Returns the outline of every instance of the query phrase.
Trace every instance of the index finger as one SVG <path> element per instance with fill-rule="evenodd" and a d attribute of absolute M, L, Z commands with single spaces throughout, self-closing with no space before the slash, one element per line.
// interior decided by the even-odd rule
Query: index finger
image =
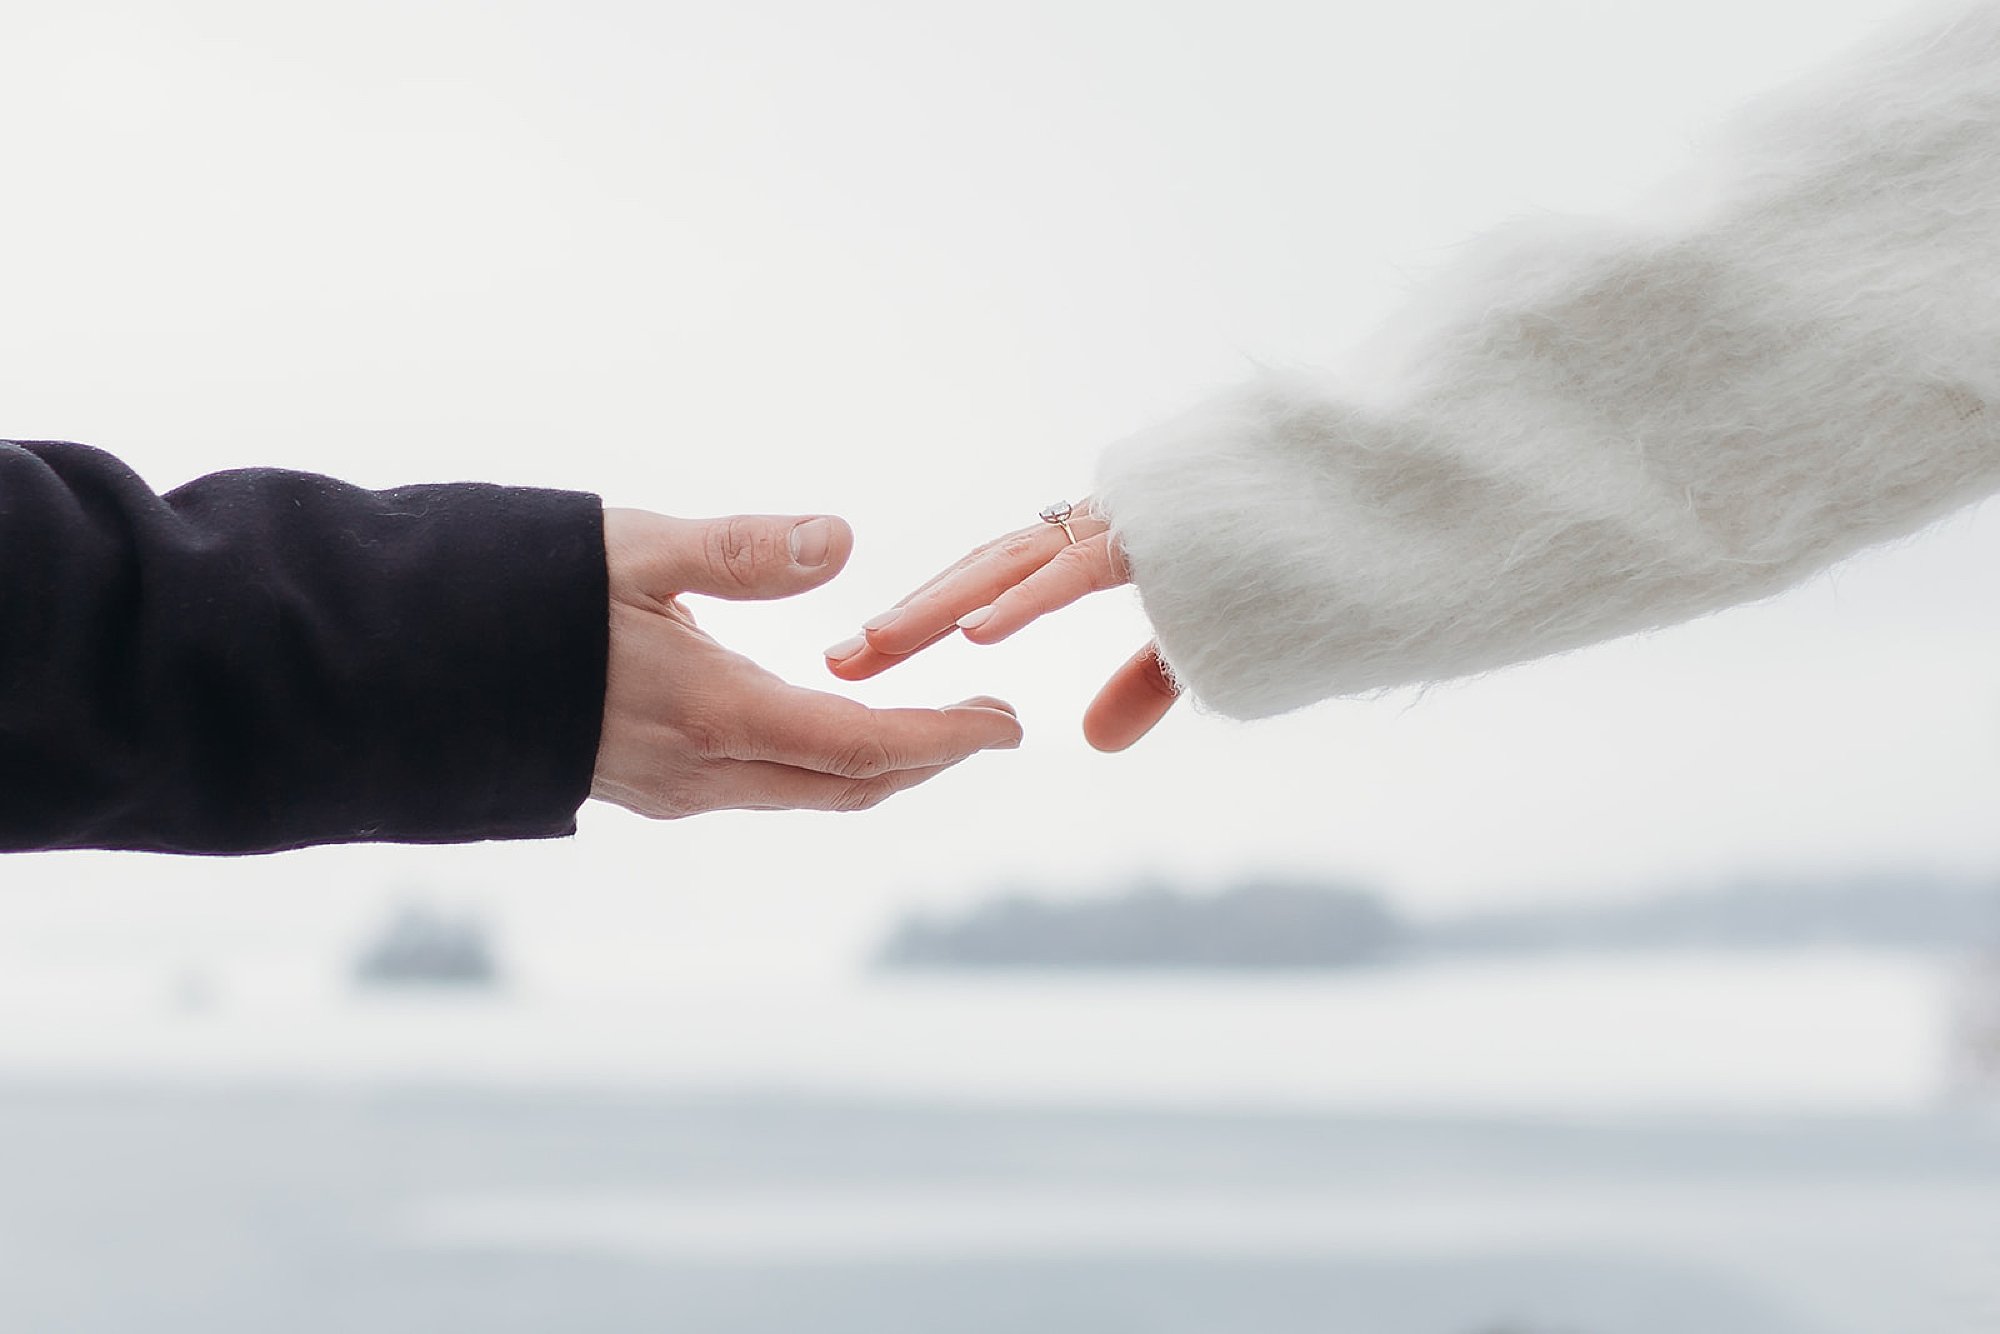
<path fill-rule="evenodd" d="M 865 624 L 861 635 L 826 650 L 828 669 L 843 680 L 861 680 L 879 673 L 953 633 L 959 616 L 985 605 L 1047 564 L 1062 548 L 1065 540 L 1061 531 L 1042 525 L 1012 533 L 980 547 Z"/>
<path fill-rule="evenodd" d="M 960 616 L 985 605 L 1048 563 L 1069 543 L 1063 531 L 1044 524 L 1012 533 L 915 594 L 894 609 L 870 620 L 864 627 L 865 640 L 875 651 L 891 657 L 907 656 L 955 625 Z"/>
<path fill-rule="evenodd" d="M 750 725 L 731 758 L 774 762 L 848 778 L 865 779 L 903 770 L 953 764 L 983 749 L 1012 749 L 1020 744 L 1023 731 L 1009 704 L 984 696 L 940 709 L 905 708 L 874 709 L 842 697 L 780 684 L 754 706 Z"/>
<path fill-rule="evenodd" d="M 1086 543 L 1108 531 L 1109 524 L 1088 500 L 1073 511 L 1067 529 L 1046 521 L 1014 532 L 978 548 L 890 609 L 865 623 L 862 635 L 827 651 L 828 668 L 843 679 L 856 680 L 873 675 L 950 634 L 962 616 L 986 606 L 1048 565 L 1075 542 Z"/>

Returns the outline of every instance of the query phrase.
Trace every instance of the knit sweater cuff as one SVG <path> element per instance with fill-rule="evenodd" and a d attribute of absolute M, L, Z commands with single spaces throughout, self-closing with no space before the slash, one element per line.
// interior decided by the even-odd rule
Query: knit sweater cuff
<path fill-rule="evenodd" d="M 1106 453 L 1098 488 L 1171 668 L 1204 704 L 1230 716 L 1265 717 L 1326 697 L 1474 674 L 1775 593 L 1865 545 L 1904 535 L 2000 486 L 2000 312 L 1991 296 L 2000 265 L 2000 5 L 1965 6 L 1741 117 L 1710 151 L 1698 192 L 1667 211 L 1614 223 L 1541 218 L 1506 228 L 1473 247 L 1347 375 L 1277 374 L 1225 394 Z"/>

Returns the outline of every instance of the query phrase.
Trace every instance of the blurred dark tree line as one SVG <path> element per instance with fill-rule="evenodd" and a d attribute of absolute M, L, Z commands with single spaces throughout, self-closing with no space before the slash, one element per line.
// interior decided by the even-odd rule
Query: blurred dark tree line
<path fill-rule="evenodd" d="M 1944 879 L 1912 873 L 1797 882 L 1760 881 L 1604 902 L 1569 903 L 1418 921 L 1398 912 L 1384 895 L 1351 883 L 1252 878 L 1208 893 L 1156 882 L 1093 896 L 1052 896 L 1019 891 L 998 894 L 957 913 L 908 915 L 894 928 L 877 961 L 891 968 L 1338 968 L 1424 957 L 1689 948 L 1755 949 L 1834 945 L 1912 950 L 1966 950 L 2000 943 L 2000 883 Z"/>

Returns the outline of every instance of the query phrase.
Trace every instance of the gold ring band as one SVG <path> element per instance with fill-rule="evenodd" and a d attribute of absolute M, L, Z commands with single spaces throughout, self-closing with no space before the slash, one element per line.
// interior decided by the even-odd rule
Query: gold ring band
<path fill-rule="evenodd" d="M 1059 501 L 1043 508 L 1039 514 L 1040 519 L 1063 530 L 1071 545 L 1077 541 L 1069 522 L 1074 513 L 1072 505 L 1066 501 Z"/>

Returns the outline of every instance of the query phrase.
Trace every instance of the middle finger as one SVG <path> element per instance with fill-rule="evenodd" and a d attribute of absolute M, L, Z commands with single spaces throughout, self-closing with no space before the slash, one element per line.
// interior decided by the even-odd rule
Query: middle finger
<path fill-rule="evenodd" d="M 869 647 L 891 659 L 910 655 L 951 631 L 962 615 L 985 606 L 1039 570 L 1076 541 L 1085 542 L 1109 530 L 1109 525 L 1088 499 L 1076 506 L 1066 528 L 1046 521 L 1013 532 L 986 547 L 909 598 L 897 608 L 869 621 L 862 634 Z"/>
<path fill-rule="evenodd" d="M 911 654 L 943 632 L 948 632 L 962 615 L 986 604 L 1049 562 L 1068 542 L 1062 532 L 1048 524 L 1008 534 L 978 557 L 923 590 L 898 607 L 872 619 L 863 626 L 863 635 L 868 645 L 889 658 Z"/>

